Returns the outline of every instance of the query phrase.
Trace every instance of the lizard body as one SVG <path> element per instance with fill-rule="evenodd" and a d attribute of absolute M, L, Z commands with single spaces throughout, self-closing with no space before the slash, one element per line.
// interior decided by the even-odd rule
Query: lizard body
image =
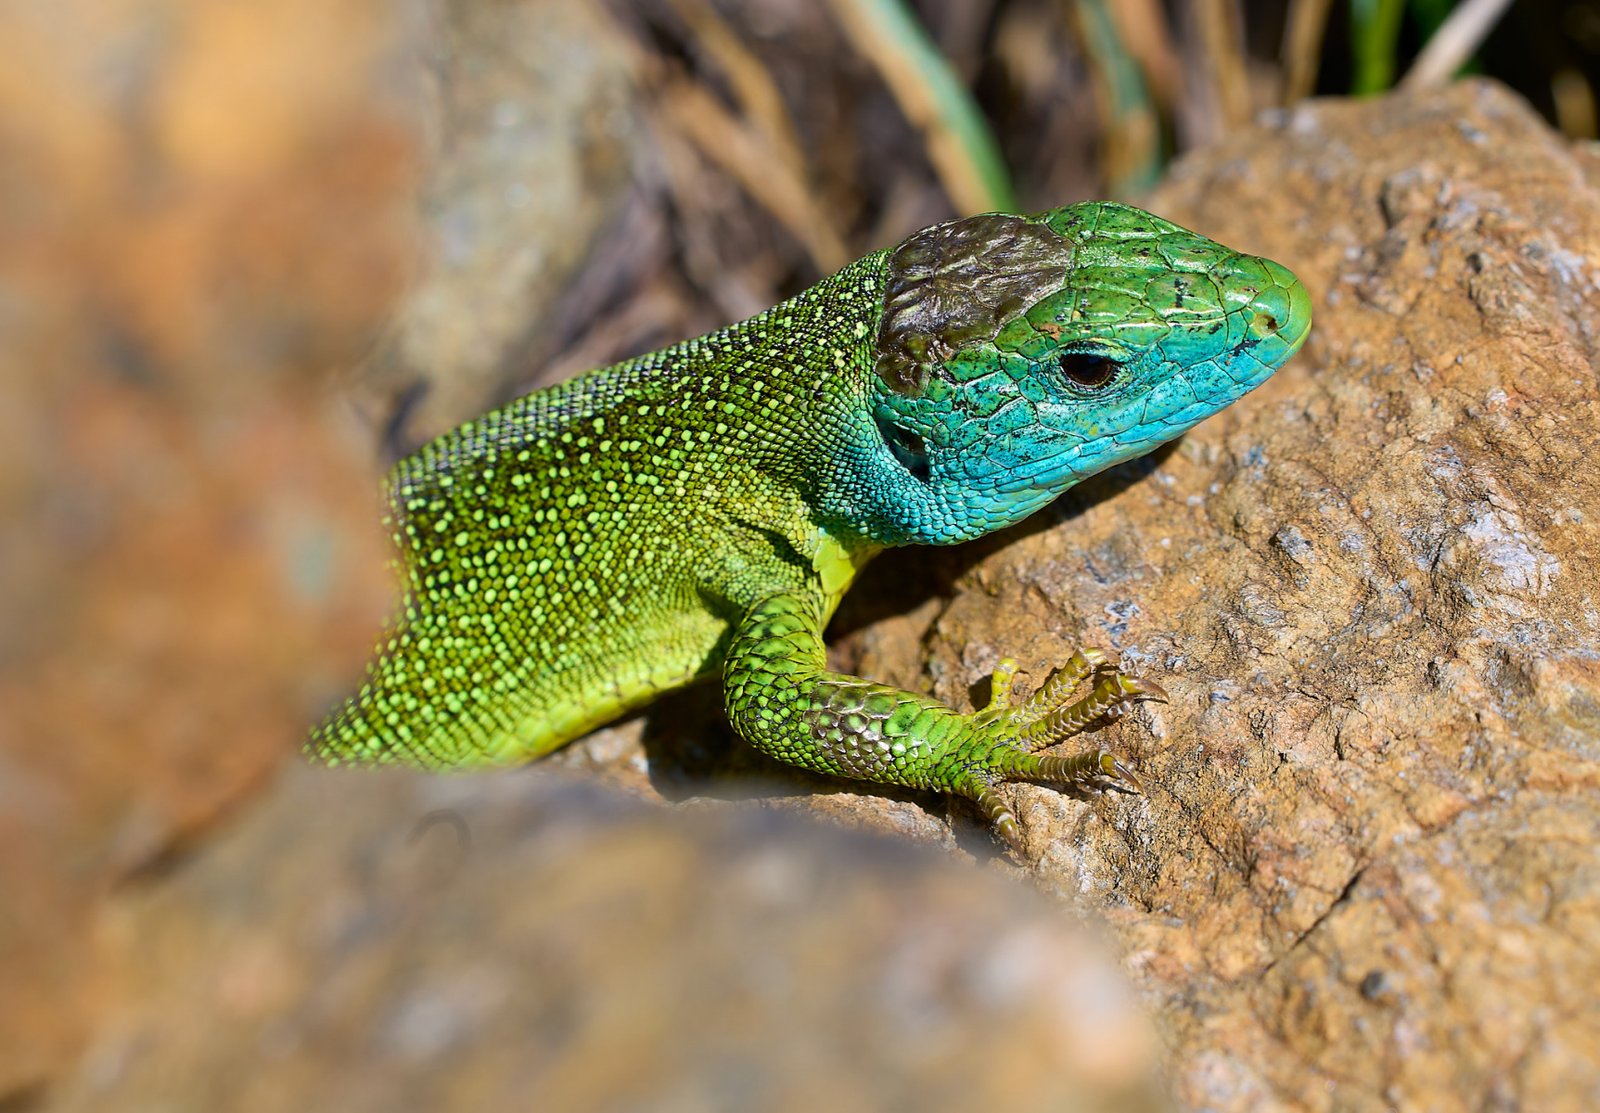
<path fill-rule="evenodd" d="M 406 579 L 406 602 L 362 689 L 313 734 L 307 750 L 328 763 L 405 761 L 439 769 L 535 759 L 668 689 L 721 670 L 730 718 L 741 736 L 778 758 L 821 771 L 974 797 L 1013 843 L 1016 824 L 992 788 L 1007 779 L 1133 784 L 1126 767 L 1098 749 L 1068 759 L 1035 753 L 1157 689 L 1082 653 L 1022 706 L 1007 706 L 1011 662 L 998 671 L 992 707 L 966 716 L 919 695 L 824 671 L 822 629 L 857 571 L 883 547 L 965 541 L 1023 519 L 1081 479 L 1170 439 L 1259 384 L 1298 349 L 1311 320 L 1308 295 L 1283 266 L 1230 250 L 1132 207 L 1095 201 L 1027 217 L 991 214 L 943 223 L 866 257 L 756 318 L 521 398 L 434 440 L 396 465 L 389 478 L 390 516 Z M 1086 679 L 1088 695 L 1066 699 Z"/>

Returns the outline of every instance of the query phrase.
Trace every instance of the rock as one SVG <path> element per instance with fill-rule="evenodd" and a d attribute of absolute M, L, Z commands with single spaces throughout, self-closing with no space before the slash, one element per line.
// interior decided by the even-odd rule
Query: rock
<path fill-rule="evenodd" d="M 518 0 L 489 4 L 467 0 L 435 0 L 427 5 L 431 31 L 422 45 L 429 77 L 429 176 L 421 194 L 423 261 L 382 342 L 360 378 L 371 408 L 391 423 L 391 449 L 405 452 L 526 387 L 530 349 L 537 350 L 541 335 L 559 330 L 565 289 L 603 226 L 619 216 L 635 152 L 640 146 L 628 54 L 601 6 L 562 0 Z"/>
<path fill-rule="evenodd" d="M 0 1104 L 70 1061 L 105 980 L 87 935 L 97 897 L 117 878 L 147 866 L 258 788 L 365 653 L 388 604 L 369 432 L 324 402 L 330 371 L 359 359 L 407 269 L 414 152 L 405 82 L 377 82 L 401 54 L 407 25 L 389 5 L 362 0 L 256 0 L 230 5 L 65 3 L 7 6 L 0 16 L 0 159 L 0 395 L 0 816 Z"/>
<path fill-rule="evenodd" d="M 246 820 L 158 882 L 123 890 L 106 915 L 106 944 L 124 957 L 115 1002 L 81 1069 L 59 1086 L 42 1110 L 518 1109 L 788 1110 L 1047 1108 L 1071 1111 L 1155 1110 L 1150 1029 L 1108 956 L 1062 909 L 1021 888 L 921 849 L 748 807 L 662 811 L 550 774 L 455 777 L 293 770 Z"/>
<path fill-rule="evenodd" d="M 418 30 L 366 0 L 283 0 L 206 8 L 167 0 L 151 16 L 118 4 L 63 24 L 61 3 L 6 13 L 0 222 L 1 364 L 0 508 L 30 528 L 0 535 L 0 872 L 0 1102 L 60 1070 L 96 1009 L 108 1019 L 50 1104 L 65 1108 L 366 1108 L 527 1101 L 531 1078 L 572 1108 L 627 1097 L 683 1109 L 778 1092 L 808 1106 L 953 1101 L 1097 1108 L 1147 1099 L 1143 1030 L 1077 928 L 983 870 L 718 802 L 743 795 L 730 771 L 767 777 L 770 811 L 815 811 L 1017 871 L 968 807 L 908 793 L 859 792 L 762 762 L 730 738 L 706 692 L 688 692 L 561 755 L 636 793 L 697 801 L 667 817 L 514 773 L 482 782 L 295 772 L 229 834 L 185 856 L 204 830 L 263 783 L 367 650 L 387 600 L 375 491 L 377 431 L 321 407 L 328 369 L 357 363 L 410 270 L 414 100 L 377 77 L 399 71 Z M 966 705 L 1000 654 L 1017 655 L 1036 682 L 1078 642 L 1101 644 L 1169 689 L 1106 736 L 1143 768 L 1148 797 L 1080 798 L 1026 785 L 1012 789 L 1035 880 L 1083 915 L 1107 918 L 1169 1047 L 1167 1070 L 1187 1108 L 1591 1108 L 1599 1103 L 1600 612 L 1596 609 L 1598 156 L 1560 141 L 1505 91 L 1477 81 L 1438 94 L 1302 105 L 1185 161 L 1149 204 L 1167 216 L 1290 264 L 1314 291 L 1319 319 L 1306 353 L 1259 392 L 1153 459 L 1087 486 L 1022 530 L 956 551 L 886 555 L 842 612 L 835 662 Z M 468 158 L 436 184 L 436 213 L 466 213 L 472 236 L 437 227 L 435 261 L 461 262 L 422 279 L 368 386 L 384 392 L 446 364 L 468 378 L 419 425 L 448 421 L 502 387 L 575 243 L 545 272 L 481 229 L 516 220 L 528 116 L 496 110 L 518 75 L 453 57 Z M 617 73 L 602 65 L 564 105 L 611 104 Z M 493 44 L 474 6 L 453 9 L 474 50 Z M 616 182 L 618 146 L 602 146 L 596 181 Z M 451 333 L 476 296 L 495 307 Z"/>
<path fill-rule="evenodd" d="M 154 866 L 257 791 L 358 672 L 391 603 L 388 542 L 380 522 L 381 431 L 331 385 L 359 377 L 378 420 L 419 360 L 486 393 L 484 373 L 513 346 L 528 303 L 558 287 L 616 192 L 629 117 L 613 111 L 626 75 L 615 36 L 596 34 L 593 6 L 556 0 L 435 6 L 439 36 L 422 4 L 356 0 L 257 0 L 220 6 L 176 0 L 112 5 L 68 1 L 0 13 L 0 61 L 15 79 L 0 87 L 0 290 L 0 512 L 27 527 L 0 531 L 0 1028 L 0 1099 L 41 1086 L 77 1051 L 110 977 L 88 939 L 102 893 L 130 874 Z M 431 193 L 432 271 L 418 261 L 416 205 L 424 132 L 455 142 Z M 428 132 L 422 51 L 445 79 Z M 351 376 L 381 333 L 392 339 L 382 373 Z M 410 275 L 419 274 L 400 328 L 384 331 Z M 432 322 L 426 350 L 406 345 L 414 321 Z M 599 137 L 581 149 L 569 140 L 580 131 Z"/>
<path fill-rule="evenodd" d="M 1181 162 L 1149 207 L 1232 245 L 1287 262 L 1314 292 L 1317 320 L 1307 349 L 1263 388 L 1152 460 L 1067 497 L 1052 528 L 1021 536 L 965 574 L 929 634 L 936 691 L 959 705 L 999 654 L 1015 654 L 1037 681 L 1079 641 L 1099 645 L 1168 688 L 1170 705 L 1145 705 L 1108 736 L 1139 764 L 1149 796 L 1082 801 L 1029 785 L 1013 791 L 1039 883 L 1108 913 L 1170 1040 L 1180 1103 L 1195 1109 L 1600 1108 L 1600 676 L 1600 470 L 1600 158 L 1559 138 L 1503 88 L 1477 80 L 1425 96 L 1307 103 Z M 866 631 L 859 652 L 886 657 Z"/>

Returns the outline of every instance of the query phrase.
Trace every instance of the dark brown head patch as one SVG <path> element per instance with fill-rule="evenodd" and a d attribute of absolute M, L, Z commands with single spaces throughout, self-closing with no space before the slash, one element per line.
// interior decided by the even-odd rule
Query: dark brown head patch
<path fill-rule="evenodd" d="M 1039 300 L 1065 286 L 1073 245 L 1046 225 L 1015 215 L 990 213 L 942 223 L 915 234 L 896 248 L 890 256 L 883 313 L 877 336 L 876 374 L 894 391 L 914 396 L 922 392 L 933 369 L 969 344 L 993 339 L 1005 324 Z"/>

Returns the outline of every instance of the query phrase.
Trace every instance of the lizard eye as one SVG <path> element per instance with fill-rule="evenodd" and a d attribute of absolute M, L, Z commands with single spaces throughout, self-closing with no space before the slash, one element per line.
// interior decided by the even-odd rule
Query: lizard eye
<path fill-rule="evenodd" d="M 1059 364 L 1064 375 L 1070 383 L 1082 389 L 1094 391 L 1105 387 L 1115 379 L 1122 366 L 1117 360 L 1093 352 L 1069 351 L 1059 354 Z"/>

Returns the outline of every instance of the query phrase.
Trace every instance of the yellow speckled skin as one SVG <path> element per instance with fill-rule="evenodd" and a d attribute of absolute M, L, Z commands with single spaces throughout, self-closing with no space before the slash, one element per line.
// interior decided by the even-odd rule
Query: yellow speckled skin
<path fill-rule="evenodd" d="M 439 768 L 533 759 L 667 689 L 722 669 L 730 718 L 744 738 L 782 759 L 826 772 L 960 793 L 975 798 L 1013 840 L 1016 825 L 991 788 L 1006 779 L 1127 781 L 1126 768 L 1098 751 L 1070 760 L 1032 753 L 1153 689 L 1090 660 L 1091 694 L 1062 710 L 1059 684 L 1018 708 L 997 706 L 967 717 L 917 695 L 822 671 L 821 628 L 863 563 L 887 545 L 958 542 L 1021 520 L 1085 476 L 1155 447 L 1254 388 L 1297 349 L 1310 323 L 1309 299 L 1290 273 L 1127 206 L 1092 202 L 1023 218 L 992 214 L 938 226 L 864 259 L 748 322 L 539 391 L 440 437 L 397 465 L 389 480 L 392 521 L 406 579 L 406 603 L 363 688 L 314 733 L 308 749 L 323 761 L 408 762 Z"/>
<path fill-rule="evenodd" d="M 824 582 L 830 611 L 872 546 L 843 547 L 816 518 L 817 485 L 828 480 L 820 461 L 842 457 L 865 412 L 872 333 L 882 289 L 882 254 L 867 258 L 755 320 L 539 391 L 440 437 L 397 465 L 389 480 L 392 522 L 407 579 L 407 606 L 364 687 L 314 738 L 315 751 L 326 760 L 404 761 L 438 767 L 519 761 L 541 756 L 659 693 L 716 670 L 754 583 L 807 587 Z"/>

